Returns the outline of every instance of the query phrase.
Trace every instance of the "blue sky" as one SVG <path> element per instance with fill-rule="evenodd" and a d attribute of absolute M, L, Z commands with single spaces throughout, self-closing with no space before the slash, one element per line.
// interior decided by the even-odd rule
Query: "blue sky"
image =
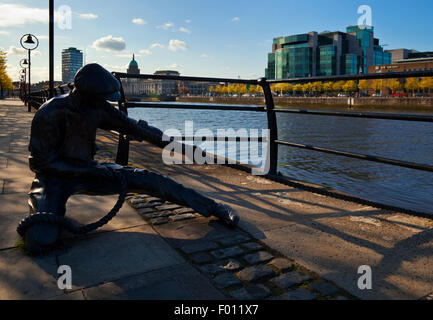
<path fill-rule="evenodd" d="M 347 26 L 356 25 L 359 17 L 357 10 L 360 5 L 369 5 L 372 9 L 375 34 L 388 49 L 407 48 L 433 52 L 433 20 L 431 16 L 433 5 L 432 0 L 414 0 L 410 2 L 397 0 L 356 1 L 348 0 L 270 0 L 266 1 L 248 0 L 125 0 L 121 1 L 105 0 L 56 0 L 55 4 L 56 10 L 62 5 L 68 5 L 72 11 L 72 28 L 68 30 L 55 29 L 56 80 L 61 80 L 61 50 L 71 46 L 86 51 L 86 62 L 98 62 L 111 71 L 124 71 L 134 52 L 142 73 L 151 73 L 159 69 L 175 69 L 186 75 L 256 78 L 264 75 L 267 59 L 267 53 L 271 51 L 271 42 L 274 37 L 316 31 L 344 31 Z M 19 60 L 24 57 L 19 41 L 22 34 L 31 33 L 39 36 L 41 44 L 32 59 L 32 80 L 37 81 L 48 79 L 48 0 L 0 0 L 0 48 L 8 52 L 8 72 L 14 80 L 18 78 Z"/>

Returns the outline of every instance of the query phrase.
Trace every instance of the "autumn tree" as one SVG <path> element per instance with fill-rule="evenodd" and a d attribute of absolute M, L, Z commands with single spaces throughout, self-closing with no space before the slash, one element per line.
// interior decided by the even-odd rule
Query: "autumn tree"
<path fill-rule="evenodd" d="M 389 90 L 396 91 L 401 90 L 403 88 L 401 82 L 396 79 L 392 79 L 388 80 L 387 86 L 391 89 Z"/>
<path fill-rule="evenodd" d="M 372 89 L 377 93 L 382 89 L 383 85 L 383 84 L 382 80 L 373 80 L 371 86 Z"/>
<path fill-rule="evenodd" d="M 331 82 L 327 82 L 323 84 L 323 88 L 322 86 L 324 92 L 328 93 L 333 91 L 333 83 Z"/>
<path fill-rule="evenodd" d="M 415 90 L 419 90 L 420 86 L 418 79 L 414 78 L 408 78 L 405 84 L 405 89 L 412 92 L 412 97 L 414 94 Z"/>
<path fill-rule="evenodd" d="M 339 81 L 335 83 L 333 83 L 332 89 L 333 87 L 333 91 L 337 92 L 341 92 L 343 89 L 343 87 L 345 83 L 344 81 Z"/>
<path fill-rule="evenodd" d="M 358 89 L 362 92 L 366 92 L 370 87 L 370 85 L 368 81 L 366 80 L 360 80 L 358 85 Z"/>
<path fill-rule="evenodd" d="M 5 91 L 12 91 L 14 88 L 12 81 L 12 80 L 8 75 L 6 71 L 7 66 L 6 63 L 7 62 L 6 57 L 6 52 L 0 50 L 0 97 L 3 97 Z"/>
<path fill-rule="evenodd" d="M 302 92 L 303 90 L 303 85 L 299 84 L 296 84 L 295 86 L 294 84 L 293 91 L 299 93 L 297 92 Z"/>
<path fill-rule="evenodd" d="M 346 82 L 345 82 L 342 88 L 346 93 L 353 92 L 357 91 L 358 89 L 357 83 L 355 81 L 351 80 Z"/>
<path fill-rule="evenodd" d="M 302 91 L 305 93 L 309 93 L 311 92 L 313 88 L 313 85 L 310 81 L 309 83 L 305 83 L 302 87 Z"/>
<path fill-rule="evenodd" d="M 420 82 L 420 87 L 424 92 L 429 91 L 430 93 L 433 89 L 433 77 L 428 77 L 430 78 L 423 78 Z"/>
<path fill-rule="evenodd" d="M 323 90 L 323 83 L 320 81 L 316 82 L 315 81 L 312 85 L 312 91 L 318 93 L 322 92 Z"/>

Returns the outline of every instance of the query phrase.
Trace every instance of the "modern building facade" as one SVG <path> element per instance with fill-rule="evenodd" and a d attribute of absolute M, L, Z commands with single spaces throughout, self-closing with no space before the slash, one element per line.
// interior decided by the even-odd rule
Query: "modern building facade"
<path fill-rule="evenodd" d="M 63 50 L 62 55 L 62 79 L 63 83 L 71 83 L 74 81 L 74 77 L 77 72 L 83 65 L 83 55 L 82 51 L 72 47 Z"/>
<path fill-rule="evenodd" d="M 272 51 L 268 56 L 268 66 L 265 71 L 265 76 L 269 79 L 279 79 L 301 77 L 325 76 L 351 74 L 367 73 L 369 66 L 381 65 L 391 63 L 391 53 L 384 51 L 382 46 L 379 45 L 379 39 L 374 38 L 374 28 L 369 26 L 352 26 L 347 28 L 346 33 L 342 32 L 325 32 L 321 33 L 313 32 L 276 38 L 273 40 Z"/>

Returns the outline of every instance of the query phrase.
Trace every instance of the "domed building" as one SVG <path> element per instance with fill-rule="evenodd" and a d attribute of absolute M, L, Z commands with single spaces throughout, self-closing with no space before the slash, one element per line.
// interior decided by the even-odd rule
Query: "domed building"
<path fill-rule="evenodd" d="M 133 57 L 131 61 L 127 70 L 127 74 L 140 74 L 140 70 L 138 66 L 138 64 L 135 59 L 135 54 L 133 54 Z"/>
<path fill-rule="evenodd" d="M 122 80 L 122 83 L 124 91 L 126 97 L 131 96 L 139 96 L 143 94 L 144 90 L 144 80 L 142 79 L 127 78 L 127 79 Z M 127 74 L 140 74 L 140 70 L 137 62 L 135 59 L 135 55 L 134 53 L 132 59 L 130 62 L 127 69 Z"/>

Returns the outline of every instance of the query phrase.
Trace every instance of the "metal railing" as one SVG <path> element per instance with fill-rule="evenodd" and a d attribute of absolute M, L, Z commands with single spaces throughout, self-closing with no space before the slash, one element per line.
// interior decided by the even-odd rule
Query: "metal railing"
<path fill-rule="evenodd" d="M 318 77 L 268 80 L 264 78 L 254 80 L 219 78 L 177 76 L 171 75 L 137 74 L 139 75 L 113 72 L 113 75 L 122 83 L 122 79 L 168 80 L 219 83 L 246 84 L 260 86 L 263 91 L 266 106 L 202 103 L 150 102 L 132 102 L 126 101 L 122 85 L 121 88 L 121 99 L 118 104 L 118 108 L 127 114 L 129 108 L 155 108 L 209 110 L 262 112 L 267 114 L 267 127 L 270 133 L 268 140 L 269 146 L 269 173 L 266 177 L 283 183 L 288 182 L 288 178 L 284 177 L 278 171 L 278 150 L 280 146 L 304 149 L 319 152 L 402 167 L 429 172 L 433 172 L 433 165 L 416 163 L 364 154 L 354 153 L 280 140 L 278 136 L 277 114 L 282 113 L 323 116 L 345 117 L 371 119 L 378 119 L 400 121 L 433 122 L 433 116 L 402 114 L 363 112 L 327 111 L 283 108 L 275 108 L 271 85 L 278 83 L 301 83 L 317 81 L 363 80 L 378 79 L 420 78 L 433 76 L 433 71 L 418 71 L 414 72 L 395 72 L 372 74 Z M 119 141 L 116 162 L 122 165 L 127 165 L 129 156 L 129 141 L 123 135 L 119 135 Z M 418 212 L 373 203 L 377 206 L 393 210 L 398 209 L 414 214 L 424 215 Z M 70 84 L 59 86 L 54 94 L 64 93 L 66 88 L 70 90 L 74 86 Z M 46 91 L 40 101 L 46 99 L 48 92 Z M 247 166 L 240 165 L 241 169 L 250 170 Z M 184 141 L 188 137 L 181 137 Z M 354 201 L 359 198 L 350 198 Z M 36 100 L 37 96 L 32 98 Z"/>

